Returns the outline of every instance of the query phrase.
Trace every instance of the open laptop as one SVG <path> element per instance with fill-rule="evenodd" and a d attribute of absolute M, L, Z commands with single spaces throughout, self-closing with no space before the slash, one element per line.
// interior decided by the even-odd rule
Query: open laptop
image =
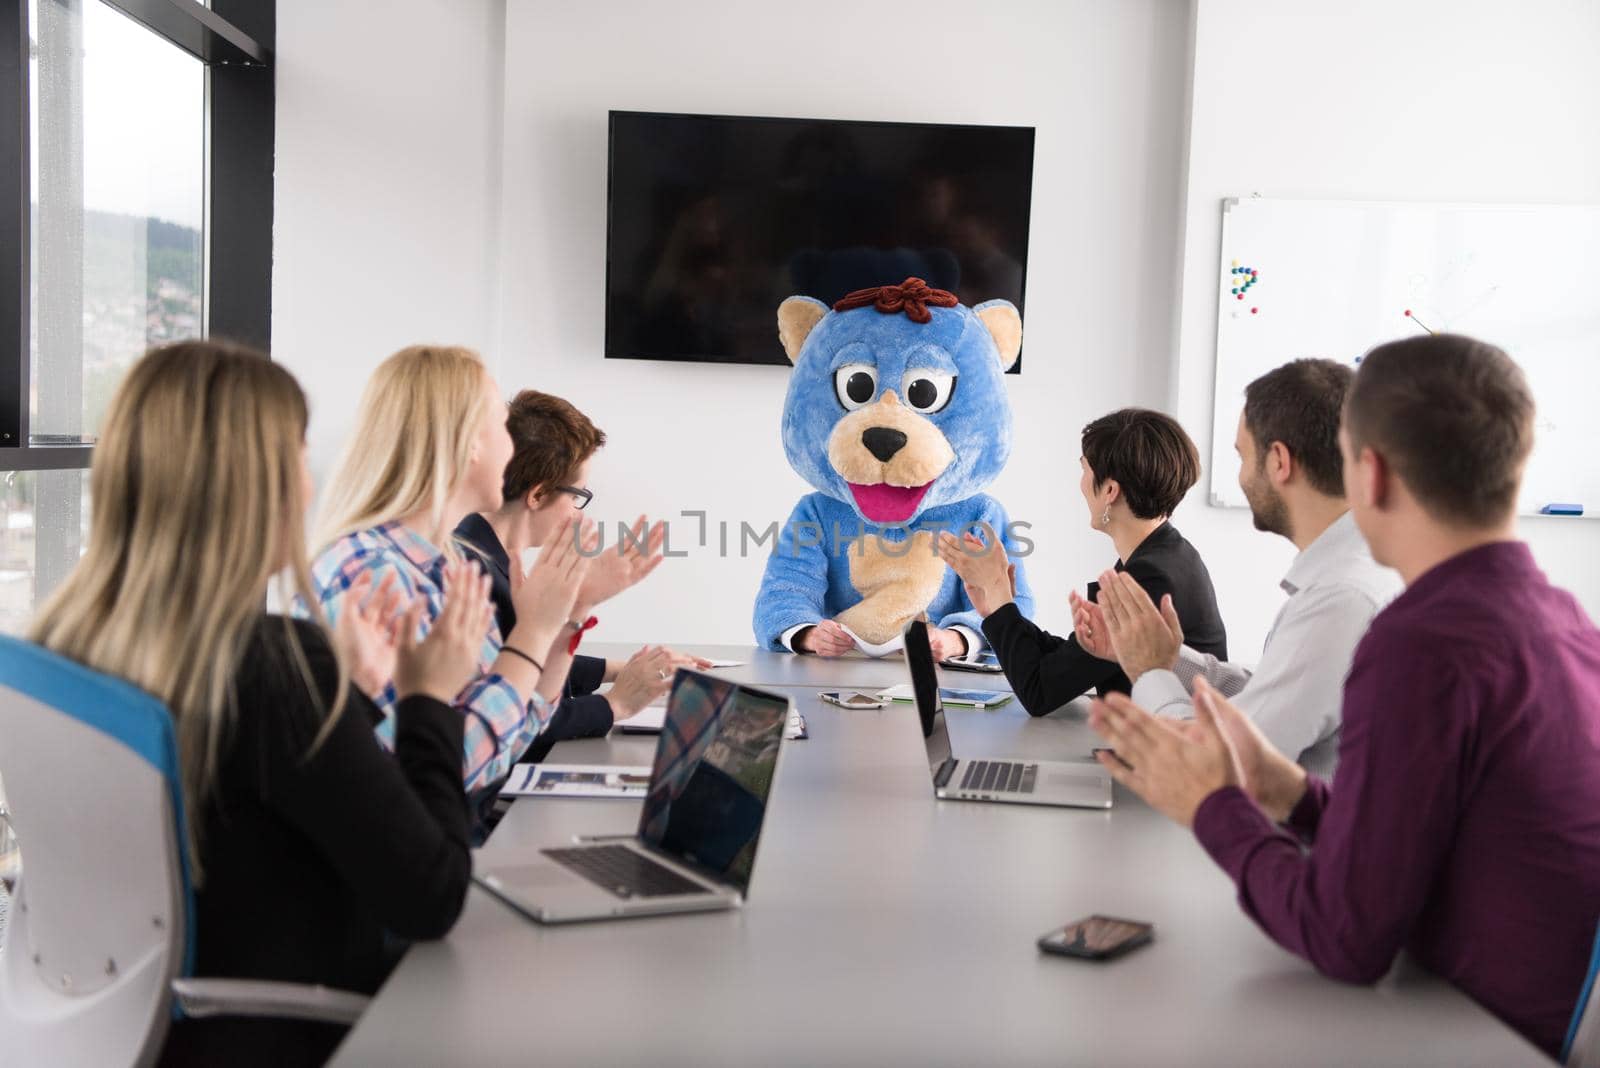
<path fill-rule="evenodd" d="M 904 627 L 905 654 L 920 718 L 936 797 L 942 799 L 1099 808 L 1112 808 L 1112 779 L 1097 763 L 1048 762 L 1019 759 L 962 759 L 953 755 L 925 620 L 913 620 Z"/>
<path fill-rule="evenodd" d="M 598 839 L 541 851 L 542 858 L 531 863 L 489 865 L 476 876 L 479 884 L 536 921 L 553 923 L 735 908 L 744 903 L 791 708 L 789 698 L 682 668 L 676 674 L 636 835 Z"/>

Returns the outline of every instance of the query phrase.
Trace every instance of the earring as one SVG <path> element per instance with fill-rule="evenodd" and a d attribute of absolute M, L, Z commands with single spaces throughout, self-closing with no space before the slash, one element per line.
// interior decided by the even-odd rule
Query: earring
<path fill-rule="evenodd" d="M 1100 518 L 1100 525 L 1104 527 L 1109 525 L 1111 519 L 1109 511 L 1109 507 L 1107 507 Z"/>

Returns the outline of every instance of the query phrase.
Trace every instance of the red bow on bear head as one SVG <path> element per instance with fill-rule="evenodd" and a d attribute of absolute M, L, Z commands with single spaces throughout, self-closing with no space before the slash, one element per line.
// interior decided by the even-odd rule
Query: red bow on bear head
<path fill-rule="evenodd" d="M 892 314 L 903 311 L 912 322 L 927 324 L 932 318 L 928 306 L 952 308 L 960 302 L 952 292 L 929 287 L 923 279 L 910 277 L 900 284 L 858 290 L 848 294 L 833 305 L 833 311 L 840 312 L 871 306 L 881 313 Z"/>

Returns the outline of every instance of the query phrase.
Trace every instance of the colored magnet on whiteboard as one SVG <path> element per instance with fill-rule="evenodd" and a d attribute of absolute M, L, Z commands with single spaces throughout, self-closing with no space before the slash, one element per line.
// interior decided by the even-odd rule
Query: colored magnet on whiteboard
<path fill-rule="evenodd" d="M 1256 307 L 1252 307 L 1250 310 L 1252 315 L 1258 314 L 1259 309 Z"/>
<path fill-rule="evenodd" d="M 1241 293 L 1237 295 L 1236 299 L 1240 300 L 1241 302 L 1244 298 L 1244 295 Z"/>
<path fill-rule="evenodd" d="M 1239 265 L 1239 261 L 1236 259 L 1231 261 L 1233 267 L 1238 269 Z"/>

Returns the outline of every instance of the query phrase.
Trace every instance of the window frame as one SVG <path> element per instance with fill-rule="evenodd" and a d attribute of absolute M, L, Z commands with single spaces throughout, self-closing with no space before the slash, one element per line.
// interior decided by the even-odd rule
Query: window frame
<path fill-rule="evenodd" d="M 275 0 L 214 0 L 210 8 L 194 0 L 80 0 L 109 5 L 206 65 L 203 293 L 202 335 L 227 337 L 270 350 L 275 91 L 274 72 Z M 28 0 L 0 0 L 0 160 L 13 159 L 14 165 L 0 168 L 0 472 L 87 469 L 92 461 L 93 444 L 33 444 L 30 438 L 30 390 L 31 170 Z"/>

